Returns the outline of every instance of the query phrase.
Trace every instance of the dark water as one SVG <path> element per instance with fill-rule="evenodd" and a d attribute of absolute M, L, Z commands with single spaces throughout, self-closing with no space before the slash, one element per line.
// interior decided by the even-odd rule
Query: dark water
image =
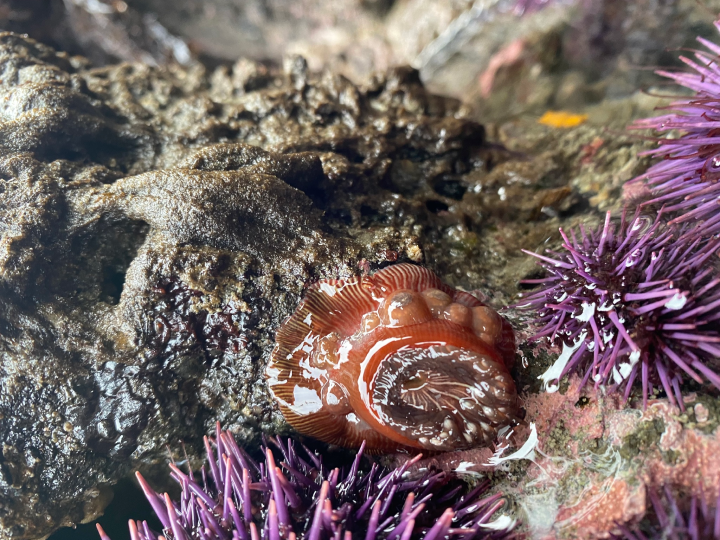
<path fill-rule="evenodd" d="M 116 485 L 114 498 L 105 511 L 104 515 L 95 522 L 79 525 L 75 528 L 62 528 L 49 537 L 49 540 L 100 540 L 96 528 L 96 523 L 100 523 L 108 535 L 114 540 L 129 540 L 128 519 L 147 520 L 153 530 L 157 531 L 161 530 L 161 526 L 156 519 L 148 502 L 137 484 L 129 478 L 121 481 Z"/>

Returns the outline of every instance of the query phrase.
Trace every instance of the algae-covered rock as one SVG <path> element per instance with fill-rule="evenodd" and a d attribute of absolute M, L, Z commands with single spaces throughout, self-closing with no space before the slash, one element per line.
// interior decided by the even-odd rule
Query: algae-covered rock
<path fill-rule="evenodd" d="M 596 220 L 597 210 L 617 205 L 617 182 L 637 166 L 636 151 L 643 143 L 622 139 L 596 143 L 602 133 L 591 127 L 560 130 L 518 120 L 495 134 L 509 150 L 487 142 L 483 126 L 471 120 L 459 102 L 427 94 L 414 70 L 400 67 L 358 86 L 331 72 L 311 73 L 301 57 L 290 58 L 278 72 L 245 60 L 210 72 L 201 67 L 159 69 L 136 63 L 91 69 L 85 60 L 58 53 L 27 38 L 0 34 L 0 95 L 0 317 L 0 538 L 43 538 L 58 527 L 94 519 L 106 506 L 114 483 L 134 469 L 165 460 L 165 447 L 184 441 L 191 459 L 198 452 L 202 436 L 219 419 L 244 445 L 255 446 L 261 434 L 289 431 L 267 392 L 262 374 L 273 345 L 275 328 L 294 310 L 306 286 L 320 278 L 347 277 L 397 261 L 425 263 L 454 286 L 482 290 L 497 308 L 514 299 L 518 280 L 536 271 L 518 250 L 557 240 L 557 225 Z"/>
<path fill-rule="evenodd" d="M 3 444 L 0 460 L 0 537 L 42 538 L 58 527 L 92 519 L 103 510 L 115 481 L 139 464 L 161 459 L 166 444 L 185 440 L 190 454 L 215 418 L 232 427 L 249 445 L 261 435 L 287 429 L 272 404 L 263 383 L 264 362 L 272 347 L 274 329 L 294 308 L 305 285 L 318 277 L 352 275 L 364 265 L 405 258 L 422 259 L 417 230 L 406 222 L 426 219 L 425 199 L 406 199 L 385 189 L 395 159 L 417 164 L 410 181 L 423 186 L 429 169 L 456 176 L 483 164 L 480 157 L 486 150 L 482 127 L 463 118 L 458 103 L 428 96 L 411 70 L 397 70 L 361 89 L 333 74 L 310 75 L 301 58 L 289 63 L 285 72 L 242 76 L 236 73 L 152 69 L 142 65 L 123 65 L 91 71 L 86 63 L 16 35 L 0 35 L 2 107 L 0 111 L 0 380 L 0 432 Z M 386 204 L 414 208 L 406 218 Z"/>

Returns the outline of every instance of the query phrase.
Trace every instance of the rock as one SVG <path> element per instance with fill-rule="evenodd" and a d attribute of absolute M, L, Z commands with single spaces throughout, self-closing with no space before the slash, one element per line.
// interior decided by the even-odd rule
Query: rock
<path fill-rule="evenodd" d="M 376 71 L 406 64 L 416 67 L 429 90 L 456 97 L 474 106 L 476 117 L 485 122 L 502 121 L 525 114 L 543 114 L 548 108 L 579 110 L 607 99 L 624 98 L 640 89 L 661 83 L 650 67 L 681 67 L 674 51 L 695 48 L 695 36 L 714 37 L 712 14 L 720 10 L 719 0 L 707 0 L 701 4 L 694 0 L 534 0 L 300 0 L 290 3 L 271 0 L 96 0 L 5 0 L 0 15 L 0 28 L 27 34 L 73 54 L 88 56 L 95 66 L 121 61 L 140 62 L 150 65 L 192 65 L 198 62 L 228 66 L 241 55 L 256 61 L 280 64 L 287 55 L 303 54 L 312 70 L 328 69 L 362 83 Z"/>
<path fill-rule="evenodd" d="M 548 109 L 581 109 L 595 103 L 630 96 L 639 89 L 662 83 L 650 68 L 680 67 L 675 51 L 696 48 L 696 35 L 712 38 L 716 34 L 712 16 L 720 7 L 717 0 L 699 4 L 693 0 L 639 0 L 635 2 L 620 0 L 482 0 L 476 1 L 406 0 L 397 3 L 384 21 L 385 34 L 392 45 L 393 61 L 412 65 L 419 70 L 423 81 L 431 91 L 456 97 L 473 106 L 476 116 L 486 122 L 502 122 L 517 116 L 543 113 Z"/>
<path fill-rule="evenodd" d="M 183 441 L 191 460 L 199 454 L 202 437 L 218 420 L 250 449 L 262 435 L 289 431 L 265 388 L 263 373 L 277 326 L 295 309 L 305 287 L 320 278 L 349 277 L 399 260 L 426 264 L 451 285 L 482 291 L 497 308 L 514 300 L 518 281 L 537 270 L 518 250 L 558 241 L 557 227 L 598 221 L 598 208 L 614 208 L 620 200 L 620 189 L 606 180 L 621 179 L 640 164 L 634 156 L 649 143 L 620 137 L 597 143 L 603 131 L 584 125 L 570 129 L 549 128 L 526 119 L 508 123 L 492 133 L 506 148 L 487 143 L 485 130 L 458 101 L 428 94 L 415 70 L 397 67 L 359 87 L 333 71 L 312 72 L 301 57 L 290 57 L 280 72 L 246 60 L 210 71 L 199 66 L 160 68 L 134 63 L 91 69 L 87 61 L 56 52 L 26 37 L 0 34 L 1 94 L 7 98 L 0 114 L 0 440 L 0 536 L 26 540 L 42 538 L 61 526 L 92 520 L 103 511 L 115 483 L 135 469 L 166 461 L 165 448 Z M 534 378 L 519 372 L 521 385 Z"/>
<path fill-rule="evenodd" d="M 427 95 L 413 70 L 397 69 L 362 89 L 331 73 L 311 74 L 300 57 L 288 63 L 285 74 L 243 64 L 243 75 L 197 68 L 161 70 L 138 64 L 90 70 L 88 63 L 11 33 L 0 35 L 2 109 L 0 113 L 0 381 L 0 537 L 26 539 L 43 538 L 57 528 L 94 519 L 107 504 L 114 482 L 134 469 L 164 459 L 165 445 L 185 441 L 191 457 L 199 448 L 201 437 L 216 419 L 233 428 L 240 441 L 252 447 L 262 433 L 288 431 L 264 387 L 263 372 L 277 325 L 294 310 L 305 286 L 321 277 L 344 277 L 391 260 L 422 260 L 423 223 L 435 215 L 426 208 L 428 171 L 458 179 L 483 163 L 488 149 L 481 126 L 465 118 L 457 102 Z M 385 189 L 394 159 L 410 161 L 418 166 L 405 185 L 411 194 L 407 198 Z"/>

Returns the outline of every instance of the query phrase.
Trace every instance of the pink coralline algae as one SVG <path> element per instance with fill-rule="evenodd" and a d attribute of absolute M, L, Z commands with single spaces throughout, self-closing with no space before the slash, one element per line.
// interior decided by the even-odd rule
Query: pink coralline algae
<path fill-rule="evenodd" d="M 685 519 L 692 516 L 692 499 L 695 499 L 698 530 L 707 530 L 708 520 L 716 518 L 715 509 L 720 490 L 720 431 L 708 432 L 708 427 L 717 424 L 717 412 L 708 399 L 691 393 L 683 397 L 688 411 L 684 415 L 666 399 L 650 399 L 646 410 L 621 407 L 622 396 L 618 393 L 608 394 L 602 389 L 582 384 L 581 378 L 574 374 L 568 377 L 568 387 L 562 392 L 529 394 L 524 396 L 527 420 L 536 429 L 538 440 L 533 452 L 523 454 L 520 465 L 515 461 L 492 465 L 491 450 L 486 448 L 441 454 L 418 463 L 416 467 L 437 465 L 441 468 L 481 478 L 491 470 L 504 477 L 495 487 L 513 499 L 520 512 L 521 523 L 515 533 L 527 533 L 527 537 L 540 540 L 622 538 L 625 532 L 632 533 L 626 537 L 633 540 L 694 539 L 675 528 L 676 536 L 656 534 L 660 526 L 652 498 L 669 490 L 682 504 L 678 505 Z M 531 428 L 518 427 L 511 447 L 518 448 L 529 439 Z M 707 409 L 708 418 L 693 418 L 693 411 Z M 509 448 L 502 455 L 506 457 L 514 452 Z M 699 535 L 706 540 L 714 537 Z"/>
<path fill-rule="evenodd" d="M 565 396 L 554 394 L 541 394 L 528 401 L 529 413 L 537 419 L 539 429 L 546 433 L 562 423 L 573 442 L 599 438 L 608 443 L 609 452 L 615 454 L 615 460 L 607 460 L 604 466 L 585 468 L 588 454 L 571 447 L 570 455 L 577 457 L 573 466 L 561 469 L 561 476 L 585 474 L 591 479 L 579 497 L 562 501 L 555 520 L 553 533 L 542 538 L 560 538 L 572 533 L 579 538 L 612 538 L 632 540 L 654 540 L 674 538 L 678 540 L 713 539 L 717 504 L 720 493 L 720 433 L 708 434 L 679 423 L 679 409 L 668 404 L 667 400 L 651 400 L 643 413 L 632 409 L 618 409 L 616 400 L 597 391 L 581 390 L 578 378 L 573 378 Z M 537 461 L 538 468 L 529 472 L 529 478 L 535 478 L 538 470 L 551 471 L 558 461 L 544 456 Z M 589 403 L 581 408 L 575 400 L 583 394 Z M 685 396 L 686 404 L 691 409 L 696 396 Z M 656 433 L 660 440 L 642 437 L 647 432 Z M 678 501 L 674 511 L 668 500 L 668 495 Z"/>
<path fill-rule="evenodd" d="M 542 287 L 524 298 L 518 307 L 535 311 L 540 329 L 532 339 L 548 338 L 552 344 L 564 347 L 560 356 L 543 378 L 550 389 L 556 389 L 558 380 L 575 370 L 583 375 L 583 383 L 591 379 L 598 385 L 604 385 L 611 390 L 624 387 L 624 398 L 629 399 L 635 380 L 641 381 L 644 407 L 653 388 L 660 385 L 672 403 L 683 407 L 681 385 L 686 377 L 702 384 L 708 381 L 720 390 L 720 377 L 717 372 L 720 355 L 720 279 L 716 267 L 720 240 L 704 236 L 688 226 L 665 226 L 660 216 L 653 221 L 638 214 L 630 221 L 624 216 L 619 224 L 613 223 L 608 212 L 604 225 L 593 231 L 560 231 L 563 238 L 562 252 L 549 251 L 548 255 L 525 252 L 539 259 L 548 277 L 525 281 Z"/>
<path fill-rule="evenodd" d="M 361 466 L 363 446 L 347 470 L 329 470 L 323 466 L 320 456 L 290 441 L 272 441 L 282 457 L 280 464 L 275 461 L 275 454 L 267 445 L 264 449 L 265 459 L 258 463 L 239 447 L 229 432 L 221 431 L 219 425 L 213 442 L 205 438 L 209 470 L 183 472 L 174 463 L 170 465 L 172 478 L 181 486 L 180 501 L 173 501 L 169 495 L 156 493 L 138 472 L 137 477 L 146 496 L 163 527 L 162 533 L 150 530 L 148 523 L 130 520 L 129 524 L 131 540 L 282 540 L 305 539 L 310 540 L 351 539 L 379 540 L 442 539 L 473 540 L 509 538 L 511 525 L 493 520 L 497 511 L 507 505 L 501 494 L 487 495 L 489 482 L 484 482 L 468 492 L 464 484 L 451 474 L 430 468 L 412 473 L 409 469 L 421 458 L 421 454 L 395 469 L 385 471 L 376 464 L 364 473 Z M 101 540 L 110 539 L 98 525 Z"/>
<path fill-rule="evenodd" d="M 658 140 L 658 147 L 643 154 L 663 159 L 651 167 L 642 175 L 632 180 L 631 183 L 644 182 L 651 194 L 646 204 L 664 206 L 665 211 L 675 214 L 674 222 L 680 223 L 704 220 L 707 234 L 720 232 L 720 135 L 720 65 L 718 61 L 720 46 L 698 36 L 697 40 L 710 52 L 696 51 L 693 59 L 681 56 L 681 60 L 690 68 L 689 72 L 658 71 L 657 73 L 674 81 L 678 84 L 695 92 L 693 97 L 678 99 L 665 108 L 671 112 L 664 115 L 635 122 L 632 129 L 651 129 L 661 133 L 678 130 L 683 134 L 677 138 L 666 138 Z M 720 31 L 720 20 L 714 24 Z"/>
<path fill-rule="evenodd" d="M 572 376 L 565 396 L 559 393 L 535 395 L 528 399 L 528 415 L 536 421 L 539 433 L 550 433 L 561 425 L 572 442 L 563 460 L 540 454 L 525 481 L 555 485 L 568 485 L 568 477 L 588 477 L 580 492 L 561 500 L 551 531 L 536 536 L 543 538 L 607 538 L 612 533 L 614 538 L 626 538 L 622 535 L 629 532 L 628 540 L 657 540 L 663 538 L 686 540 L 697 538 L 708 540 L 715 537 L 710 535 L 690 536 L 675 528 L 673 536 L 656 514 L 656 496 L 666 504 L 660 494 L 670 492 L 683 503 L 679 505 L 682 516 L 691 517 L 693 497 L 697 505 L 699 530 L 707 529 L 708 520 L 715 517 L 714 509 L 720 493 L 720 432 L 706 433 L 680 422 L 679 409 L 664 400 L 650 400 L 646 410 L 618 409 L 617 396 L 605 396 L 602 391 L 580 386 L 579 378 Z M 607 445 L 604 457 L 578 449 L 573 443 L 585 444 L 592 439 L 604 441 Z M 688 410 L 698 404 L 696 395 L 684 397 Z M 662 527 L 668 534 L 657 534 Z M 702 514 L 703 505 L 709 509 Z M 541 438 L 540 448 L 545 448 Z"/>

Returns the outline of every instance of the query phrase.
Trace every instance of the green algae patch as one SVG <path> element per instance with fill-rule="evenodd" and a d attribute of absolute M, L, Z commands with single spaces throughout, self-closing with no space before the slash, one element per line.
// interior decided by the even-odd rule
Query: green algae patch
<path fill-rule="evenodd" d="M 636 431 L 628 435 L 623 439 L 623 443 L 619 450 L 622 457 L 629 460 L 635 457 L 639 454 L 647 450 L 655 448 L 660 441 L 661 436 L 665 431 L 665 423 L 661 420 L 656 418 L 642 423 Z"/>

